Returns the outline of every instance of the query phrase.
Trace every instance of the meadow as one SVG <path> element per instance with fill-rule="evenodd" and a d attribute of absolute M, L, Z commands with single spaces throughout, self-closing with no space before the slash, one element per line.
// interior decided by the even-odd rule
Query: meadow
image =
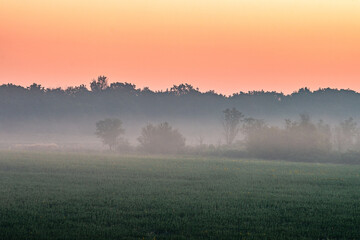
<path fill-rule="evenodd" d="M 0 152 L 0 239 L 183 239 L 360 239 L 360 165 L 354 165 L 299 163 L 250 159 L 236 159 L 209 157 L 121 156 L 105 154 L 6 152 Z"/>

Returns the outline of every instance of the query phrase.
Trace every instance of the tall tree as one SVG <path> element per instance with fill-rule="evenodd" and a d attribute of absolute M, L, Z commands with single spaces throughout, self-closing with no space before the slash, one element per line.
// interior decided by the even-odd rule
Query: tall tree
<path fill-rule="evenodd" d="M 224 115 L 223 124 L 222 122 L 225 138 L 225 140 L 227 145 L 231 145 L 234 141 L 240 130 L 240 123 L 244 115 L 235 108 L 229 109 L 229 108 L 223 111 Z"/>
<path fill-rule="evenodd" d="M 351 117 L 341 122 L 339 126 L 336 128 L 336 132 L 335 139 L 337 144 L 338 150 L 338 151 L 342 152 L 343 151 L 351 150 L 354 148 L 357 138 L 359 131 L 357 127 L 357 122 Z"/>

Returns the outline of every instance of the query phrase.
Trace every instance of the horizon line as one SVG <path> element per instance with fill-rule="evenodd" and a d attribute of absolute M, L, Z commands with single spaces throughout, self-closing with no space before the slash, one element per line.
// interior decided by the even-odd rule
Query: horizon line
<path fill-rule="evenodd" d="M 320 87 L 313 91 L 310 87 L 305 86 L 293 91 L 288 93 L 284 93 L 283 91 L 260 89 L 262 90 L 255 90 L 242 91 L 242 90 L 228 94 L 224 94 L 213 89 L 205 91 L 200 90 L 199 88 L 189 83 L 184 82 L 177 84 L 173 84 L 165 89 L 154 90 L 147 86 L 143 87 L 137 87 L 137 85 L 133 83 L 125 81 L 124 82 L 116 81 L 111 82 L 107 82 L 109 88 L 112 84 L 116 83 L 129 84 L 134 85 L 134 89 L 142 91 L 146 89 L 150 90 L 151 92 L 158 93 L 162 93 L 171 92 L 172 87 L 177 87 L 182 85 L 187 86 L 191 86 L 193 90 L 203 94 L 212 92 L 218 95 L 227 96 L 233 96 L 239 94 L 260 93 L 258 92 L 269 93 L 274 93 L 283 95 L 288 96 L 293 94 L 298 93 L 302 90 L 312 93 L 323 90 L 349 91 L 359 94 L 360 92 L 350 88 L 342 88 L 324 87 Z M 34 82 L 28 86 L 9 82 L 7 83 L 1 83 L 0 87 L 7 86 L 12 86 L 21 87 L 25 89 L 29 89 L 34 84 L 43 88 L 43 90 L 51 90 L 60 89 L 64 91 L 70 88 L 81 87 L 85 87 L 88 91 L 92 92 L 91 88 L 85 84 L 74 85 L 70 86 L 48 87 L 42 84 L 37 84 L 39 83 Z M 93 81 L 97 79 L 93 79 L 89 84 Z"/>

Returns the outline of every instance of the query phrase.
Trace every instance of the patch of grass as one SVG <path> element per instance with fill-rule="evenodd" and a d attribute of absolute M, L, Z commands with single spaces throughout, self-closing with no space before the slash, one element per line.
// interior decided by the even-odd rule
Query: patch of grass
<path fill-rule="evenodd" d="M 121 157 L 113 155 L 44 153 L 22 153 L 0 152 L 0 239 L 360 239 L 360 166 L 280 162 L 241 159 L 154 157 Z"/>

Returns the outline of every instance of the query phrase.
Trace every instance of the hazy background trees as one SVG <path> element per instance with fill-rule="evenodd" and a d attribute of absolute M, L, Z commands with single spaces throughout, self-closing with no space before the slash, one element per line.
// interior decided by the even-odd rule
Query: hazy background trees
<path fill-rule="evenodd" d="M 97 149 L 102 147 L 94 132 L 94 123 L 105 117 L 121 119 L 126 129 L 119 139 L 128 139 L 130 145 L 136 147 L 139 143 L 138 138 L 142 133 L 142 127 L 150 122 L 169 122 L 185 138 L 188 146 L 199 146 L 199 136 L 201 136 L 200 144 L 202 149 L 219 149 L 226 145 L 232 145 L 228 149 L 251 152 L 269 156 L 291 156 L 300 150 L 315 153 L 359 151 L 359 134 L 357 122 L 360 116 L 360 112 L 356 110 L 360 104 L 360 94 L 352 90 L 320 89 L 314 91 L 304 88 L 290 94 L 261 91 L 240 92 L 227 96 L 211 91 L 203 92 L 189 84 L 175 85 L 164 91 L 154 91 L 146 87 L 138 88 L 133 84 L 125 82 L 111 82 L 106 76 L 100 76 L 89 84 L 65 88 L 47 88 L 35 83 L 28 87 L 5 84 L 0 86 L 0 145 L 2 149 L 18 144 L 37 143 L 53 143 L 65 148 L 84 148 Z M 233 109 L 241 113 L 238 123 L 235 117 L 237 113 Z M 307 116 L 299 117 L 299 113 L 307 112 Z M 225 122 L 226 111 L 230 120 Z M 283 142 L 283 148 L 278 142 Z"/>
<path fill-rule="evenodd" d="M 115 150 L 117 146 L 121 144 L 121 140 L 120 136 L 126 131 L 122 128 L 122 122 L 120 119 L 114 118 L 107 118 L 109 119 L 102 120 L 97 122 L 96 125 L 96 133 L 95 131 L 96 136 L 100 138 L 105 145 L 109 146 L 110 150 Z"/>
<path fill-rule="evenodd" d="M 341 122 L 335 129 L 335 144 L 337 148 L 338 151 L 343 152 L 349 150 L 359 150 L 360 152 L 359 139 L 359 129 L 357 128 L 357 124 L 352 117 L 349 118 Z"/>
<path fill-rule="evenodd" d="M 225 140 L 225 141 L 227 145 L 231 145 L 234 141 L 240 130 L 240 125 L 241 121 L 244 116 L 244 115 L 235 108 L 230 109 L 228 108 L 223 111 L 224 115 L 224 118 L 222 123 L 224 132 Z"/>
<path fill-rule="evenodd" d="M 182 135 L 177 129 L 174 129 L 166 122 L 157 125 L 149 124 L 142 129 L 141 134 L 138 140 L 140 144 L 140 149 L 145 152 L 152 153 L 181 153 L 185 146 L 185 139 Z"/>

